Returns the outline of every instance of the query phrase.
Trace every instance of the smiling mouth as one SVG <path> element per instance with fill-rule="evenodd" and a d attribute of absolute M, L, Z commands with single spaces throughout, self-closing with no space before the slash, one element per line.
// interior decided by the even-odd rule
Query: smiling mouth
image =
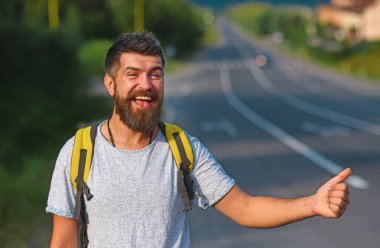
<path fill-rule="evenodd" d="M 143 109 L 147 109 L 151 107 L 152 103 L 152 98 L 148 96 L 136 96 L 132 101 L 138 106 Z"/>

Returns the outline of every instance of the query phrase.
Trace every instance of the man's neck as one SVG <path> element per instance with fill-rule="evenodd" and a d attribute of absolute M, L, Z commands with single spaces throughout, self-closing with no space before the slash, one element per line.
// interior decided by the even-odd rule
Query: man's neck
<path fill-rule="evenodd" d="M 110 119 L 101 126 L 101 133 L 111 145 L 113 145 L 119 149 L 124 150 L 136 150 L 141 149 L 149 145 L 156 137 L 158 133 L 158 127 L 155 127 L 154 130 L 146 132 L 136 132 L 132 130 L 119 120 L 119 116 L 113 115 Z M 108 128 L 107 124 L 109 126 L 109 130 Z"/>

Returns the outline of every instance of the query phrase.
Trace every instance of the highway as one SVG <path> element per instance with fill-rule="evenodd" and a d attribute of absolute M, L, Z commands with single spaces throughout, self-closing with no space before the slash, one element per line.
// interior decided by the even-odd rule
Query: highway
<path fill-rule="evenodd" d="M 240 227 L 211 207 L 207 210 L 195 209 L 188 216 L 194 248 L 224 247 L 307 248 L 380 248 L 380 87 L 318 68 L 298 60 L 271 52 L 267 46 L 260 46 L 222 19 L 219 23 L 222 39 L 221 43 L 206 49 L 192 59 L 182 73 L 167 77 L 165 84 L 165 120 L 179 124 L 191 134 L 200 138 L 219 160 L 225 169 L 236 181 L 239 186 L 250 194 L 288 198 L 312 194 L 322 184 L 345 167 L 352 167 L 353 174 L 348 181 L 351 194 L 351 204 L 343 217 L 333 220 L 317 217 L 274 229 L 251 229 Z M 255 62 L 256 55 L 265 54 L 269 58 L 267 66 L 258 67 Z"/>

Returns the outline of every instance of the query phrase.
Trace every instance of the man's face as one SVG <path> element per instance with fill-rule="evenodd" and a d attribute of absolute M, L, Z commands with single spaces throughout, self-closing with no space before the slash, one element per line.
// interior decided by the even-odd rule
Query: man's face
<path fill-rule="evenodd" d="M 115 110 L 123 123 L 135 132 L 149 132 L 156 126 L 160 118 L 162 103 L 163 105 L 164 89 L 164 73 L 160 56 L 149 56 L 132 53 L 125 53 L 120 56 L 120 66 L 114 79 L 115 90 L 114 97 Z"/>

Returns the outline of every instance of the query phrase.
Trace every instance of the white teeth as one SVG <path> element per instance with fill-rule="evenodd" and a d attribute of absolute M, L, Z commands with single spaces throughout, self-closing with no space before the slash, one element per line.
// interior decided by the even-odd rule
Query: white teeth
<path fill-rule="evenodd" d="M 149 101 L 152 99 L 150 97 L 144 96 L 138 96 L 134 99 L 138 100 Z"/>

